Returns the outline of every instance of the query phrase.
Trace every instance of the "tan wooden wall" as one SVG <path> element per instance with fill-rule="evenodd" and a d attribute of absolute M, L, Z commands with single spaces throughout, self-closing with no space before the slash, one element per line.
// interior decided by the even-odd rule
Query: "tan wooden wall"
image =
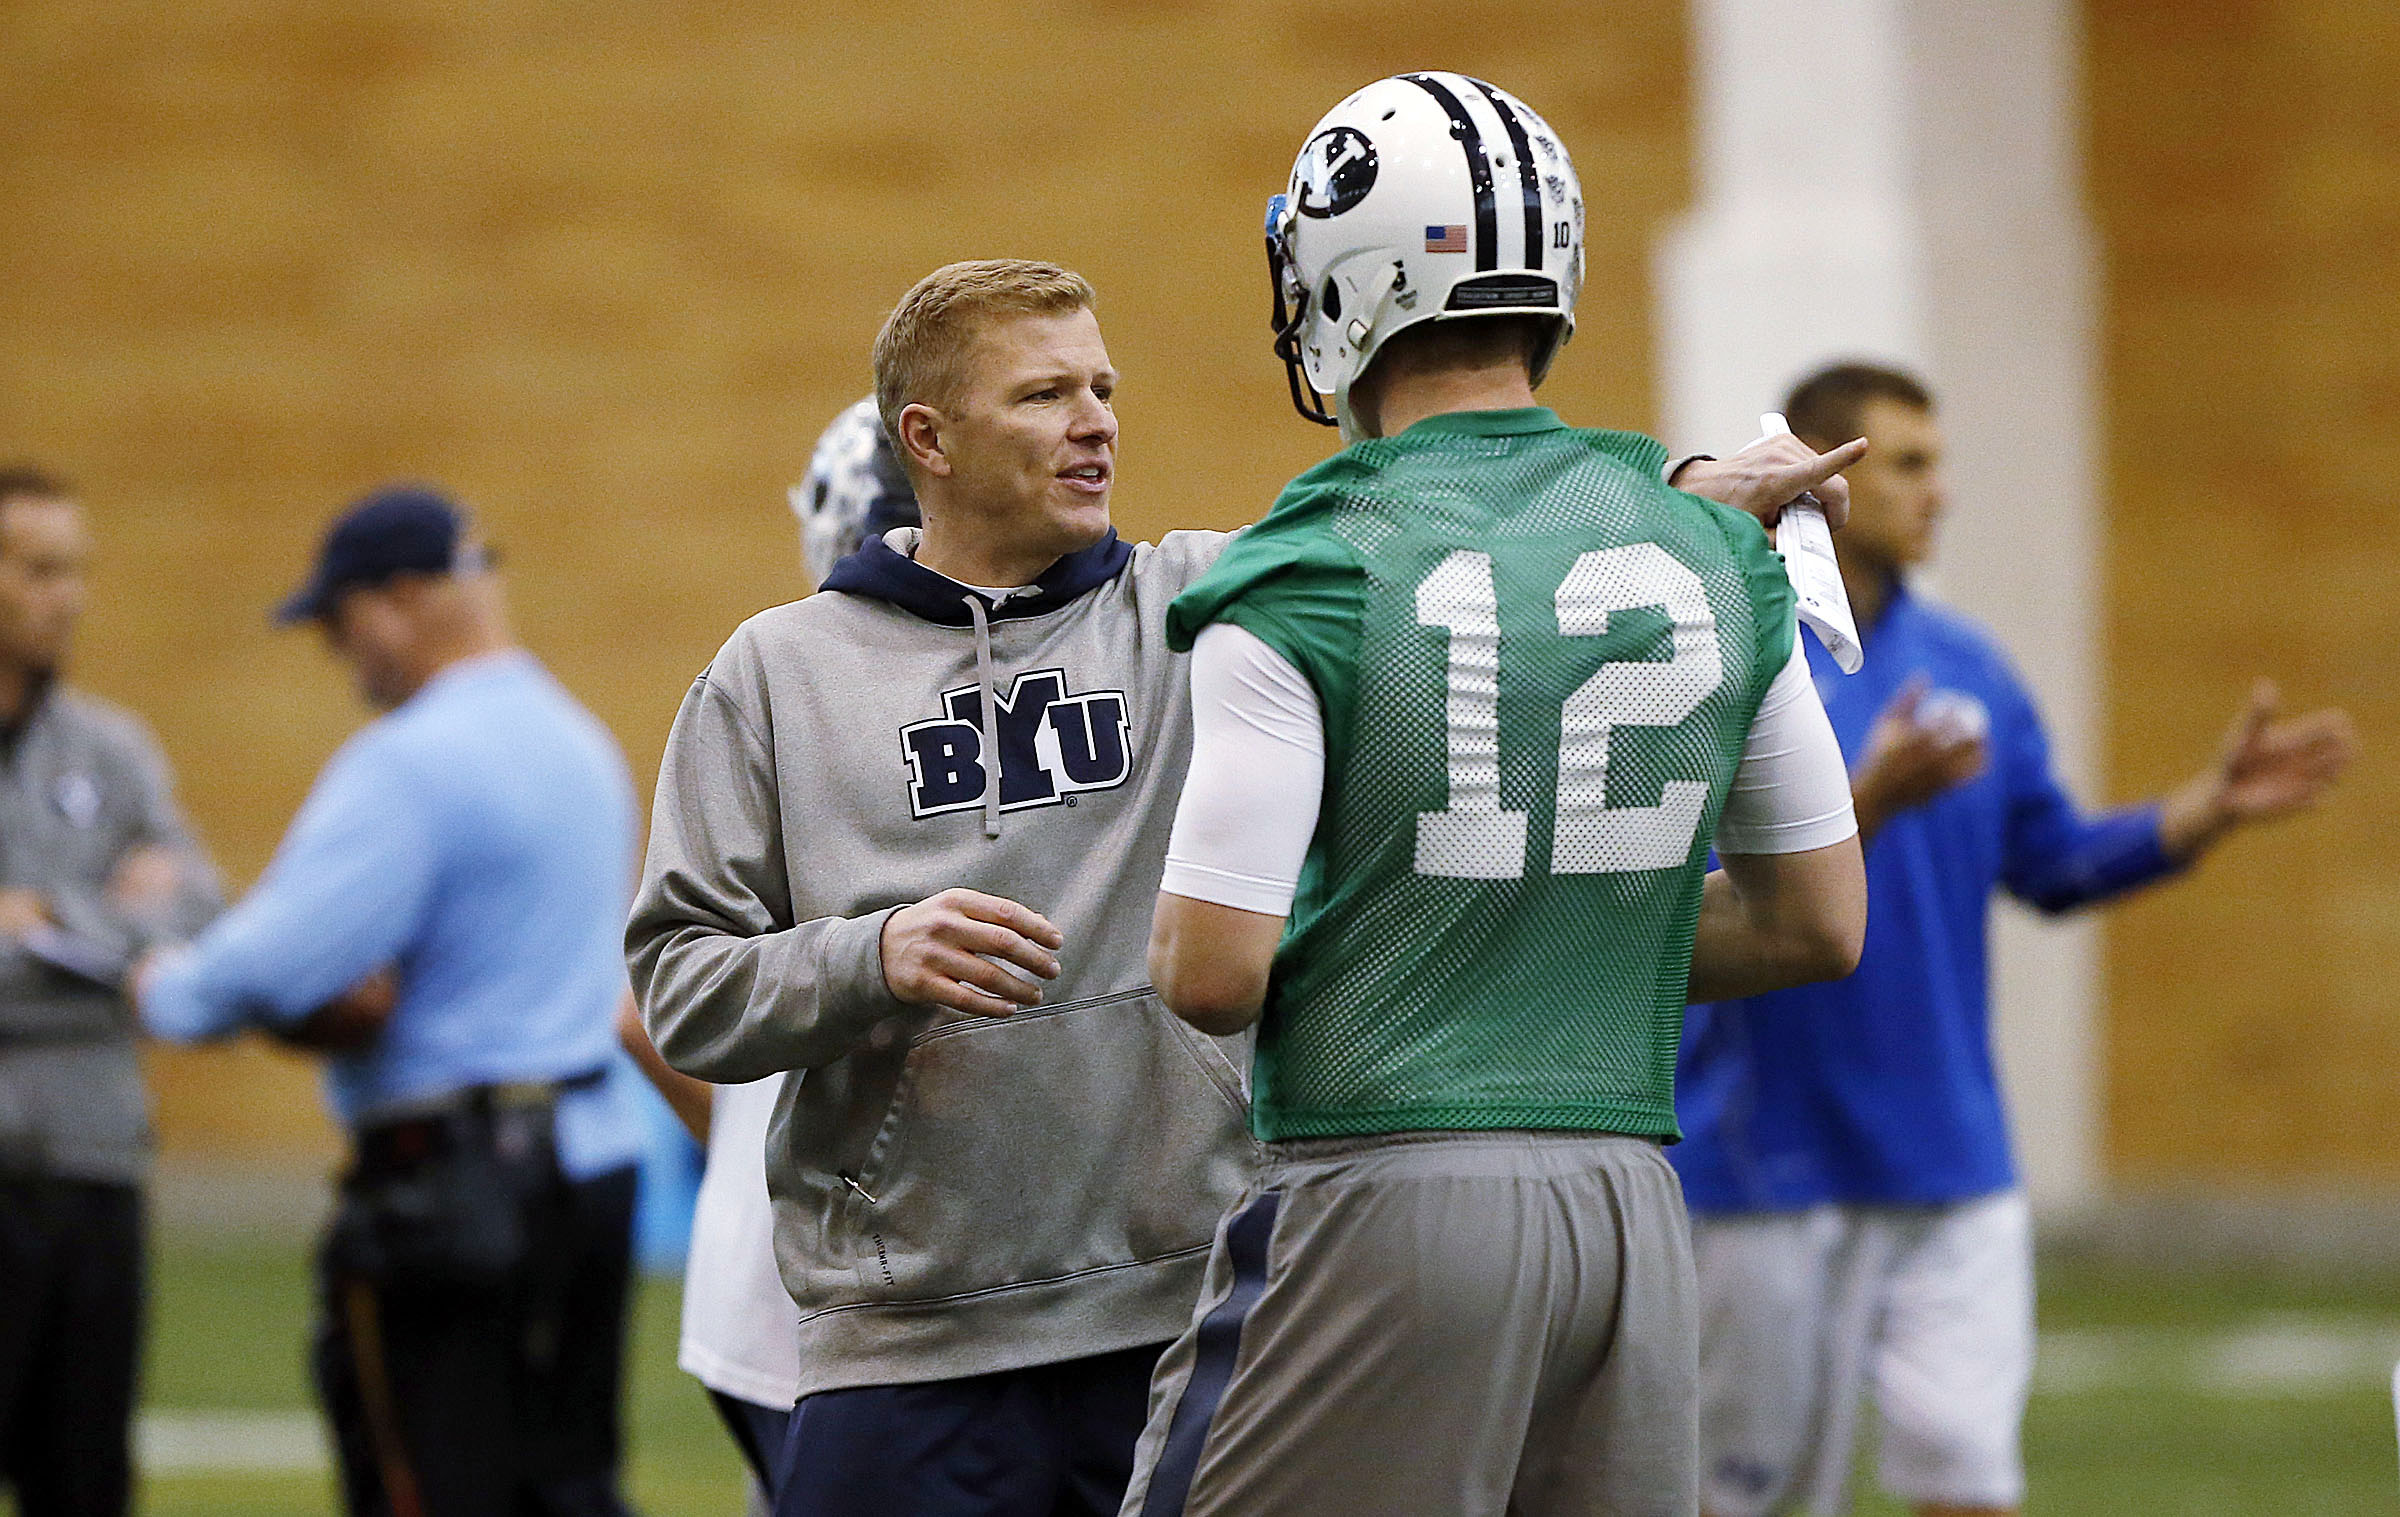
<path fill-rule="evenodd" d="M 2120 796 L 2173 784 L 2211 744 L 2252 671 L 2276 673 L 2295 699 L 2344 703 L 2360 720 L 2368 748 L 2345 796 L 2317 819 L 2232 845 L 2193 882 L 2124 909 L 2110 930 L 2106 1056 L 2112 1178 L 2137 1185 L 2384 1182 L 2400 1172 L 2400 836 L 2391 819 L 2400 808 L 2400 582 L 2391 565 L 2400 494 L 2400 8 L 2381 0 L 2091 0 L 2087 51 L 2092 195 L 2107 247 L 2109 757 Z"/>
<path fill-rule="evenodd" d="M 1248 520 L 1329 438 L 1291 417 L 1267 349 L 1259 215 L 1315 116 L 1356 85 L 1405 67 L 1452 66 L 1508 83 L 1544 111 L 1572 145 L 1594 208 L 1584 323 L 1551 388 L 1577 417 L 1641 427 L 1652 420 L 1645 253 L 1658 222 L 1686 200 L 1682 6 L 1674 0 L 1581 4 L 937 3 L 915 6 L 424 0 L 25 0 L 0 11 L 0 452 L 36 456 L 81 480 L 105 547 L 78 675 L 152 719 L 176 761 L 191 810 L 237 883 L 253 877 L 321 761 L 359 717 L 344 685 L 306 635 L 269 633 L 262 619 L 340 500 L 393 475 L 437 479 L 465 494 L 507 555 L 524 637 L 615 728 L 645 786 L 682 689 L 738 619 L 801 588 L 783 493 L 824 420 L 867 387 L 866 348 L 882 312 L 918 274 L 960 256 L 1049 256 L 1089 273 L 1124 381 L 1120 516 L 1130 535 Z M 240 1154 L 325 1146 L 305 1069 L 254 1049 L 154 1059 L 168 1149 Z"/>
<path fill-rule="evenodd" d="M 778 5 L 284 0 L 31 0 L 0 11 L 0 453 L 34 456 L 81 479 L 106 549 L 79 675 L 153 720 L 176 759 L 191 809 L 236 882 L 248 881 L 357 707 L 310 639 L 262 624 L 336 503 L 397 474 L 443 480 L 475 503 L 508 556 L 525 638 L 612 724 L 645 782 L 683 685 L 737 619 L 800 588 L 782 498 L 823 418 L 866 387 L 865 348 L 881 312 L 916 274 L 956 256 L 1050 255 L 1091 274 L 1126 385 L 1120 517 L 1131 535 L 1245 520 L 1328 440 L 1289 415 L 1265 348 L 1257 214 L 1314 115 L 1355 84 L 1404 67 L 1458 66 L 1517 87 L 1566 134 L 1593 202 L 1590 290 L 1553 398 L 1578 418 L 1645 426 L 1653 417 L 1645 249 L 1688 192 L 1683 16 L 1678 0 L 1583 4 L 937 3 L 907 13 Z M 2393 1177 L 2400 1169 L 2400 992 L 2400 862 L 2385 818 L 2400 802 L 2389 539 L 2400 436 L 2400 14 L 2380 0 L 2092 0 L 2087 54 L 2092 198 L 2107 243 L 2109 771 L 2121 797 L 2171 784 L 2210 743 L 2250 667 L 2282 674 L 2295 697 L 2348 703 L 2376 746 L 2333 813 L 2231 849 L 2196 882 L 2125 909 L 2111 928 L 2107 1062 L 2111 1169 L 2124 1182 Z M 223 1155 L 325 1147 L 305 1068 L 249 1048 L 154 1060 L 169 1149 Z"/>

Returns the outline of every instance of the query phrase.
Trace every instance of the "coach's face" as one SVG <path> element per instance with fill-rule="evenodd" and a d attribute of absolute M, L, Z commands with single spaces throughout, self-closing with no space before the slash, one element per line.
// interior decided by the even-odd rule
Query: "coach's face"
<path fill-rule="evenodd" d="M 971 532 L 1008 556 L 1041 565 L 1094 544 L 1107 534 L 1118 426 L 1111 406 L 1117 378 L 1092 311 L 1080 309 L 1065 314 L 1013 314 L 985 321 L 970 342 L 950 405 L 935 411 L 934 451 L 918 457 L 932 479 L 929 491 L 954 517 L 943 526 Z"/>
<path fill-rule="evenodd" d="M 0 657 L 25 669 L 55 669 L 67 654 L 85 602 L 85 583 L 91 545 L 79 507 L 69 501 L 19 496 L 0 502 Z"/>
<path fill-rule="evenodd" d="M 1931 554 L 1937 522 L 1948 504 L 1942 475 L 1943 441 L 1939 425 L 1932 411 L 1879 396 L 1866 402 L 1858 419 L 1858 431 L 1871 445 L 1866 457 L 1844 471 L 1850 488 L 1851 516 L 1839 539 L 1844 554 L 1862 557 L 1882 571 L 1895 572 L 1921 563 Z"/>

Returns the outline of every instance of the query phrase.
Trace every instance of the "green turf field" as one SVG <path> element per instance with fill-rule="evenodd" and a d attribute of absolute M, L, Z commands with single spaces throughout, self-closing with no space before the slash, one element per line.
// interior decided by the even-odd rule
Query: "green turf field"
<path fill-rule="evenodd" d="M 2026 1430 L 2030 1517 L 2123 1517 L 2127 1514 L 2178 1514 L 2182 1517 L 2341 1517 L 2391 1514 L 2400 1503 L 2400 1467 L 2389 1379 L 2400 1352 L 2400 1279 L 2303 1280 L 2252 1273 L 2195 1273 L 2045 1261 L 2040 1273 L 2042 1353 Z M 1871 1495 L 1858 1508 L 1874 1517 L 1896 1517 L 1904 1507 Z"/>
<path fill-rule="evenodd" d="M 2036 1517 L 2238 1514 L 2390 1514 L 2400 1498 L 2388 1377 L 2400 1347 L 2400 1279 L 2305 1283 L 2254 1275 L 2184 1274 L 2051 1262 L 2043 1273 L 2044 1366 L 2029 1421 L 2030 1511 Z M 312 1452 L 304 1367 L 305 1274 L 297 1243 L 167 1237 L 158 1253 L 147 1403 L 155 1413 L 241 1413 L 283 1432 L 264 1452 L 294 1463 Z M 639 1300 L 630 1383 L 631 1492 L 648 1517 L 735 1517 L 743 1508 L 736 1458 L 693 1386 L 673 1368 L 676 1287 L 654 1281 Z M 158 1517 L 213 1514 L 271 1517 L 334 1511 L 328 1475 L 301 1472 L 151 1474 L 141 1510 Z M 239 1449 L 240 1437 L 186 1424 L 179 1445 L 188 1464 Z M 1870 1493 L 1859 1510 L 1880 1516 L 1901 1510 Z"/>

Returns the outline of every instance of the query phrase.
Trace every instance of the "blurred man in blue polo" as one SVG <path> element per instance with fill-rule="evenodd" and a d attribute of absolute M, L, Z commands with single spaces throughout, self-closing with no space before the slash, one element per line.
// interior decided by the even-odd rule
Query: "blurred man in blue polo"
<path fill-rule="evenodd" d="M 2033 1355 L 2032 1230 L 2010 1150 L 1988 1029 L 1987 911 L 1995 890 L 2054 914 L 2099 902 L 2183 870 L 2230 830 L 2311 806 L 2346 766 L 2353 744 L 2347 717 L 2332 711 L 2279 721 L 2272 686 L 2261 684 L 2213 760 L 2161 800 L 2086 817 L 2060 786 L 2032 699 L 1986 630 L 1911 591 L 1905 573 L 1927 559 L 1942 510 L 1941 437 L 1930 392 L 1907 373 L 1849 363 L 1803 381 L 1784 408 L 1795 434 L 1815 448 L 1864 436 L 1868 454 L 1848 471 L 1852 512 L 1839 551 L 1845 584 L 1870 656 L 1863 672 L 1845 679 L 1813 642 L 1810 665 L 1849 765 L 1868 878 L 1869 922 L 1861 966 L 1849 979 L 1691 1009 L 1677 1085 L 1685 1142 L 1673 1153 L 1691 1211 L 1701 1296 L 1703 1509 L 1713 1517 L 1846 1509 L 1858 1404 L 1870 1386 L 1879 1413 L 1881 1482 L 1922 1514 L 2008 1513 L 2022 1498 L 2018 1436 Z"/>
<path fill-rule="evenodd" d="M 280 609 L 281 623 L 315 622 L 379 715 L 330 761 L 256 889 L 192 944 L 149 960 L 137 975 L 143 1024 L 159 1037 L 192 1042 L 252 1026 L 326 1053 L 328 1094 L 355 1147 L 319 1264 L 323 1311 L 315 1366 L 351 1513 L 419 1517 L 472 1512 L 618 1517 L 619 1389 L 638 1136 L 613 1054 L 613 1014 L 626 990 L 619 941 L 634 864 L 636 812 L 625 764 L 608 733 L 510 636 L 498 583 L 461 510 L 431 490 L 400 487 L 364 498 L 330 528 L 312 579 Z"/>

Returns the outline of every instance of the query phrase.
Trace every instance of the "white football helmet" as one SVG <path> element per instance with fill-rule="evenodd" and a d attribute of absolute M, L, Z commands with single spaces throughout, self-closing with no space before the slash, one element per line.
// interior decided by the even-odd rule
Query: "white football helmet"
<path fill-rule="evenodd" d="M 919 524 L 920 516 L 913 489 L 885 431 L 872 395 L 844 409 L 818 438 L 805 480 L 789 488 L 786 496 L 800 524 L 804 556 L 814 580 L 821 584 L 841 558 L 856 550 L 868 536 L 878 536 L 893 527 Z"/>
<path fill-rule="evenodd" d="M 1275 353 L 1284 360 L 1295 406 L 1304 417 L 1358 436 L 1348 405 L 1349 389 L 1391 334 L 1416 323 L 1488 315 L 1555 317 L 1555 336 L 1537 353 L 1532 376 L 1538 384 L 1571 329 L 1583 275 L 1584 207 L 1574 169 L 1555 132 L 1526 105 L 1491 84 L 1454 73 L 1426 71 L 1383 79 L 1353 94 L 1320 120 L 1295 162 L 1288 190 L 1269 202 L 1265 231 L 1275 302 Z M 1333 396 L 1334 411 L 1325 410 L 1319 395 Z"/>

